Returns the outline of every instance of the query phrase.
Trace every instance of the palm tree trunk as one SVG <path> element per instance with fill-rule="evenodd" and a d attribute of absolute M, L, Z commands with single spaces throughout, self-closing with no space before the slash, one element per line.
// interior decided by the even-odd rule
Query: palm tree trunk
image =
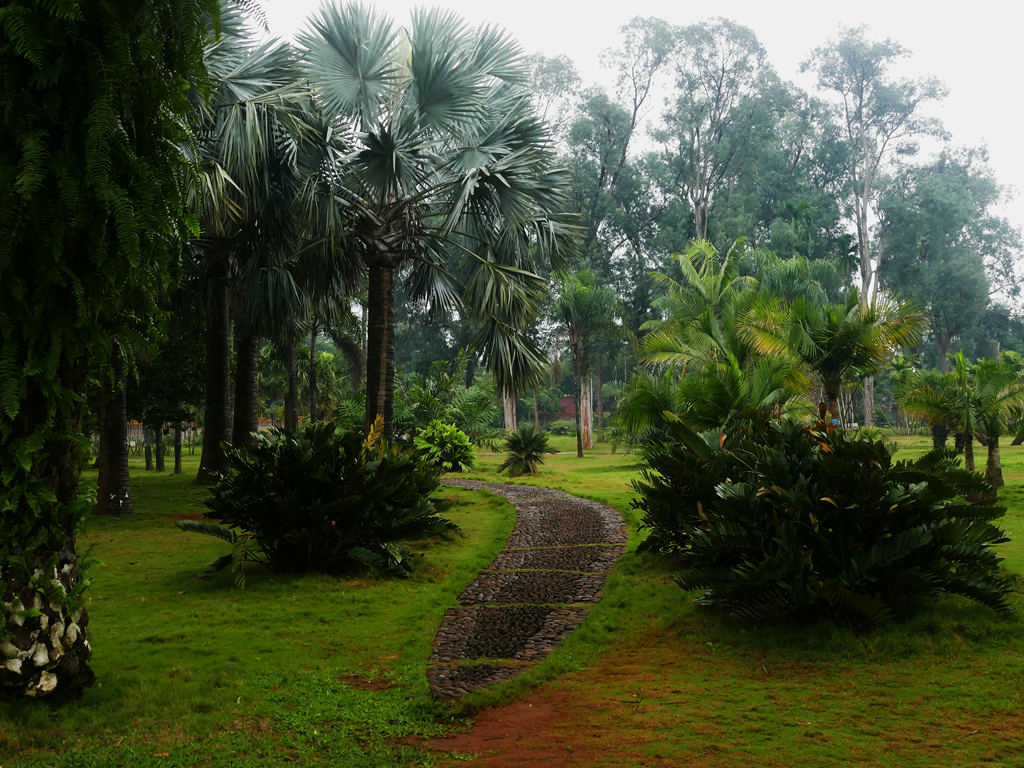
<path fill-rule="evenodd" d="M 132 512 L 128 463 L 126 380 L 124 357 L 115 343 L 107 375 L 103 376 L 105 405 L 104 420 L 101 426 L 101 442 L 97 502 L 93 510 L 100 514 L 128 514 Z"/>
<path fill-rule="evenodd" d="M 987 458 L 985 476 L 985 480 L 995 488 L 1002 487 L 1004 482 L 1001 465 L 999 442 L 999 437 L 997 436 L 989 439 L 987 450 Z"/>
<path fill-rule="evenodd" d="M 514 393 L 506 389 L 502 395 L 504 411 L 504 426 L 506 431 L 514 431 L 518 429 L 517 417 L 516 398 Z"/>
<path fill-rule="evenodd" d="M 938 424 L 934 424 L 931 426 L 931 430 L 933 445 L 933 450 L 944 449 L 948 434 L 948 429 L 946 426 Z"/>
<path fill-rule="evenodd" d="M 368 428 L 379 415 L 382 419 L 385 438 L 390 440 L 393 436 L 394 332 L 394 317 L 393 266 L 381 258 L 372 262 L 369 271 L 369 290 L 367 340 L 367 369 L 366 424 Z"/>
<path fill-rule="evenodd" d="M 317 386 L 316 357 L 316 340 L 318 328 L 317 318 L 313 317 L 311 325 L 310 336 L 309 365 L 309 403 L 310 411 L 309 418 L 311 424 L 318 420 Z"/>
<path fill-rule="evenodd" d="M 173 474 L 177 475 L 182 473 L 182 425 L 180 421 L 176 421 L 174 429 L 174 469 Z"/>
<path fill-rule="evenodd" d="M 287 372 L 288 386 L 284 410 L 285 430 L 294 433 L 298 427 L 298 381 L 297 358 L 297 340 L 290 335 L 286 341 L 285 356 L 285 363 Z"/>
<path fill-rule="evenodd" d="M 205 409 L 203 423 L 203 444 L 197 482 L 212 482 L 214 472 L 218 472 L 226 468 L 226 458 L 221 444 L 229 438 L 230 358 L 230 313 L 227 281 L 228 269 L 226 260 L 221 264 L 214 263 L 207 272 L 211 284 L 212 298 L 207 312 L 205 378 Z"/>
<path fill-rule="evenodd" d="M 975 465 L 973 449 L 973 435 L 968 432 L 963 432 L 963 448 L 965 468 L 970 471 L 975 471 Z"/>
<path fill-rule="evenodd" d="M 535 431 L 539 433 L 541 428 L 539 418 L 539 408 L 537 394 L 535 389 L 532 396 L 533 406 L 533 412 Z"/>
<path fill-rule="evenodd" d="M 149 427 L 143 426 L 144 442 L 144 453 L 145 469 L 148 473 L 154 470 L 151 431 Z"/>
<path fill-rule="evenodd" d="M 596 380 L 595 384 L 597 413 L 597 426 L 599 430 L 604 428 L 604 408 L 602 392 L 603 385 L 602 376 L 602 363 L 600 353 L 596 361 L 595 372 Z"/>
<path fill-rule="evenodd" d="M 254 434 L 258 428 L 257 415 L 258 408 L 259 338 L 255 334 L 236 332 L 236 370 L 232 441 L 234 445 L 239 446 L 252 443 Z"/>

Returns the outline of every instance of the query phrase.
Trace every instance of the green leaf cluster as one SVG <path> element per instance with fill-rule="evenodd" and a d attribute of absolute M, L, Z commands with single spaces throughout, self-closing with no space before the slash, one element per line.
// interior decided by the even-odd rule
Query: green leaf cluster
<path fill-rule="evenodd" d="M 416 435 L 413 442 L 420 456 L 442 473 L 459 472 L 474 465 L 475 453 L 469 437 L 455 426 L 434 419 Z"/>
<path fill-rule="evenodd" d="M 684 588 L 707 590 L 701 601 L 718 605 L 737 617 L 761 623 L 789 617 L 828 618 L 838 623 L 865 627 L 912 612 L 921 599 L 944 593 L 960 594 L 1006 614 L 1010 583 L 992 546 L 1007 540 L 994 522 L 1005 510 L 984 494 L 988 487 L 977 474 L 962 469 L 953 454 L 934 451 L 915 461 L 893 462 L 886 446 L 877 440 L 853 438 L 838 430 L 804 427 L 790 420 L 769 426 L 758 436 L 733 438 L 717 430 L 699 434 L 676 419 L 668 425 L 668 437 L 649 446 L 643 480 L 634 484 L 639 496 L 635 503 L 650 534 L 645 546 L 674 558 L 682 568 L 678 581 Z"/>
<path fill-rule="evenodd" d="M 422 460 L 413 448 L 381 442 L 377 429 L 366 439 L 361 431 L 339 432 L 332 423 L 313 423 L 295 433 L 280 430 L 258 435 L 252 445 L 226 449 L 230 465 L 212 488 L 205 518 L 217 521 L 235 534 L 229 541 L 247 540 L 242 558 L 261 564 L 276 572 L 315 572 L 340 573 L 366 568 L 381 573 L 400 575 L 412 571 L 411 553 L 399 542 L 451 534 L 457 527 L 439 515 L 446 505 L 430 495 L 440 485 L 437 469 Z"/>

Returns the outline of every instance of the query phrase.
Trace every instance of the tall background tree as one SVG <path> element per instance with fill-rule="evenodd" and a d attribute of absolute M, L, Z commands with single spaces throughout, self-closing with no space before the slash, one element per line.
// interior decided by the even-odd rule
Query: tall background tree
<path fill-rule="evenodd" d="M 817 71 L 819 86 L 836 102 L 847 145 L 845 175 L 845 196 L 856 231 L 861 302 L 868 305 L 878 288 L 878 275 L 884 253 L 873 247 L 876 207 L 881 191 L 881 177 L 896 157 L 904 157 L 917 151 L 917 141 L 926 136 L 942 134 L 942 130 L 936 121 L 923 116 L 923 106 L 945 95 L 944 88 L 934 79 L 897 79 L 892 74 L 893 65 L 907 56 L 907 50 L 892 40 L 870 41 L 862 27 L 845 30 L 836 38 L 814 51 L 805 66 Z M 865 424 L 874 426 L 875 420 L 872 376 L 865 379 L 864 398 Z"/>
<path fill-rule="evenodd" d="M 75 688 L 90 680 L 88 620 L 81 597 L 84 584 L 76 548 L 77 531 L 86 508 L 79 481 L 84 445 L 80 430 L 88 376 L 111 358 L 112 348 L 131 322 L 154 314 L 157 289 L 175 269 L 186 217 L 181 202 L 185 156 L 188 83 L 203 83 L 202 49 L 208 14 L 217 15 L 215 4 L 204 0 L 168 0 L 158 3 L 114 0 L 50 3 L 14 0 L 0 7 L 0 278 L 0 544 L 0 571 L 5 598 L 0 607 L 0 627 L 5 657 L 0 686 L 36 697 Z M 39 605 L 42 616 L 29 611 Z"/>

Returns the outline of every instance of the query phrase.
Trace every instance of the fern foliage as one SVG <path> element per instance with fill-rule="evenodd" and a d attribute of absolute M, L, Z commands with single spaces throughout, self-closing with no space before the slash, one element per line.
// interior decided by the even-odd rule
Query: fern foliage
<path fill-rule="evenodd" d="M 994 546 L 1007 539 L 995 522 L 1005 511 L 983 493 L 988 488 L 980 476 L 961 467 L 952 453 L 934 452 L 914 461 L 893 462 L 887 445 L 875 439 L 854 438 L 822 426 L 810 428 L 790 421 L 772 425 L 756 436 L 733 437 L 718 430 L 698 433 L 677 419 L 669 421 L 666 437 L 646 448 L 647 469 L 635 487 L 639 495 L 635 502 L 650 533 L 645 546 L 675 558 L 681 569 L 678 582 L 687 590 L 705 590 L 702 602 L 718 605 L 735 615 L 758 623 L 788 617 L 828 617 L 839 623 L 868 626 L 911 613 L 924 599 L 943 593 L 960 594 L 1006 614 L 1011 581 L 1002 570 Z"/>

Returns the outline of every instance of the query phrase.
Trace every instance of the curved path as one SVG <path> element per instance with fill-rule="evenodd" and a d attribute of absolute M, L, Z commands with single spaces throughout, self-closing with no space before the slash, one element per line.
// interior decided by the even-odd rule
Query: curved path
<path fill-rule="evenodd" d="M 447 610 L 434 641 L 434 652 L 426 673 L 434 696 L 440 699 L 450 699 L 515 676 L 539 662 L 585 619 L 589 604 L 595 603 L 613 565 L 626 548 L 626 527 L 619 512 L 606 505 L 547 488 L 449 478 L 445 484 L 465 488 L 486 490 L 509 499 L 517 514 L 515 527 L 502 551 L 459 597 L 459 606 Z"/>

